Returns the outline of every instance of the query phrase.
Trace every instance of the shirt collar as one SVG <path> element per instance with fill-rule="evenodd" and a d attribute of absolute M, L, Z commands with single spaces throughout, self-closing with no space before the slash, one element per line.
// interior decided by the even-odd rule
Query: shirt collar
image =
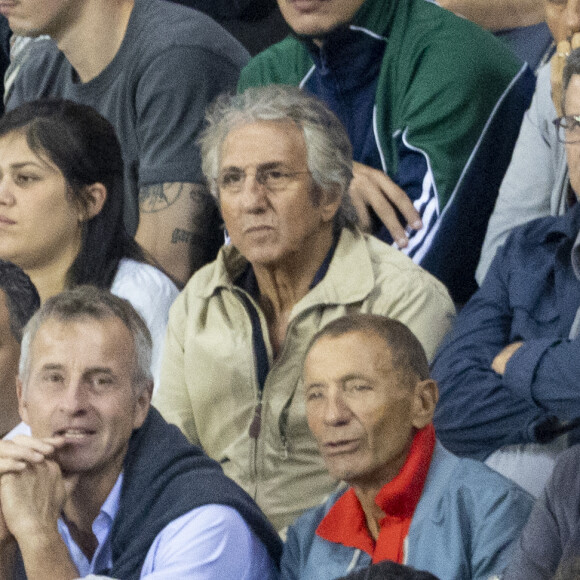
<path fill-rule="evenodd" d="M 563 236 L 574 240 L 580 230 L 580 203 L 576 203 L 563 215 L 552 219 L 550 224 L 546 229 L 541 243 L 546 243 Z"/>
<path fill-rule="evenodd" d="M 235 285 L 246 291 L 254 300 L 258 300 L 260 292 L 255 274 L 250 263 L 249 262 L 241 275 L 235 280 Z M 320 283 L 326 274 L 330 265 L 338 243 L 339 235 L 334 235 L 332 244 L 324 259 L 314 276 L 312 281 L 309 286 L 309 290 L 311 290 L 319 283 Z"/>
<path fill-rule="evenodd" d="M 383 486 L 374 500 L 386 515 L 379 523 L 381 530 L 380 534 L 387 536 L 390 528 L 400 527 L 402 534 L 394 533 L 401 541 L 406 535 L 411 519 L 423 491 L 435 445 L 435 433 L 433 425 L 430 424 L 416 433 L 407 458 L 398 475 Z M 352 487 L 333 504 L 333 505 L 317 527 L 316 534 L 328 541 L 363 550 L 374 558 L 385 555 L 384 548 L 392 549 L 393 553 L 387 558 L 397 560 L 396 554 L 401 555 L 402 546 L 388 546 L 389 542 L 378 542 L 378 549 L 367 528 L 365 515 L 361 505 Z M 377 548 L 381 554 L 376 553 Z"/>
<path fill-rule="evenodd" d="M 115 518 L 119 508 L 124 475 L 121 471 L 114 485 L 101 508 L 100 513 L 106 515 L 112 522 Z M 93 532 L 96 534 L 93 526 Z"/>
<path fill-rule="evenodd" d="M 96 570 L 110 568 L 112 564 L 112 548 L 109 539 L 111 530 L 116 516 L 119 509 L 123 480 L 123 472 L 121 472 L 102 506 L 92 525 L 92 530 L 97 540 L 98 544 L 91 562 L 88 561 L 83 553 L 74 541 L 64 520 L 61 517 L 58 522 L 59 531 L 64 541 L 75 564 L 82 575 L 92 573 Z"/>
<path fill-rule="evenodd" d="M 556 242 L 556 243 L 563 239 L 573 241 L 571 253 L 571 262 L 573 270 L 577 279 L 580 280 L 580 203 L 577 202 L 562 216 L 553 219 L 544 232 L 541 243 L 546 244 Z"/>

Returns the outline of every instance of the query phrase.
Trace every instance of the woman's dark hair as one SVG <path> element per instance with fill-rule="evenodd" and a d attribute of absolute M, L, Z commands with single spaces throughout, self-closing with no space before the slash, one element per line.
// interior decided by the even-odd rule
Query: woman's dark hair
<path fill-rule="evenodd" d="M 120 145 L 112 125 L 91 107 L 60 99 L 42 99 L 26 103 L 5 114 L 0 120 L 0 138 L 14 132 L 25 136 L 29 147 L 36 154 L 47 159 L 61 171 L 68 185 L 68 194 L 71 202 L 82 209 L 87 207 L 87 187 L 96 183 L 102 183 L 108 192 L 101 212 L 83 223 L 81 250 L 67 273 L 66 287 L 70 288 L 82 284 L 92 284 L 106 289 L 111 286 L 121 258 L 130 258 L 140 261 L 146 261 L 141 247 L 127 233 L 123 219 L 124 197 L 123 160 Z"/>

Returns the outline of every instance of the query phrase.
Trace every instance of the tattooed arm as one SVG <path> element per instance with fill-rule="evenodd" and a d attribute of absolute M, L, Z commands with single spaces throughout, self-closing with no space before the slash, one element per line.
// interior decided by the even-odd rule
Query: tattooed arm
<path fill-rule="evenodd" d="M 214 259 L 217 250 L 223 241 L 223 234 L 219 226 L 220 220 L 216 202 L 202 185 L 190 183 L 167 183 L 142 186 L 139 193 L 139 226 L 135 237 L 138 243 L 177 281 L 184 284 L 195 271 L 206 263 Z"/>

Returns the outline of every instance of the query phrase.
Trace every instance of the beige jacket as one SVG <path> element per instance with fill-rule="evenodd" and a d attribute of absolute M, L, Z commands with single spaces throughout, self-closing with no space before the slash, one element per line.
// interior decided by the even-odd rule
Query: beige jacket
<path fill-rule="evenodd" d="M 326 275 L 292 310 L 284 345 L 278 357 L 274 362 L 265 318 L 256 302 L 232 283 L 243 271 L 247 263 L 234 247 L 222 247 L 217 259 L 194 275 L 171 309 L 161 374 L 161 385 L 153 402 L 168 421 L 177 424 L 191 441 L 202 445 L 208 455 L 222 463 L 225 472 L 253 497 L 277 529 L 283 529 L 305 510 L 322 501 L 337 485 L 327 473 L 307 424 L 303 391 L 300 378 L 304 352 L 311 337 L 328 322 L 352 311 L 378 313 L 400 320 L 418 336 L 430 359 L 453 321 L 454 305 L 443 285 L 401 253 L 372 237 L 343 230 Z M 268 372 L 262 395 L 261 429 L 257 438 L 250 437 L 249 429 L 258 400 L 257 364 L 253 344 L 251 319 L 241 297 L 243 293 L 259 313 L 261 330 L 268 353 Z"/>

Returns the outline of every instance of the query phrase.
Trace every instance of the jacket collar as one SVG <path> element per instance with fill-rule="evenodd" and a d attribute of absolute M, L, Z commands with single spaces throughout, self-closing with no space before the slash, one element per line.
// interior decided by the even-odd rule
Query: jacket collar
<path fill-rule="evenodd" d="M 563 237 L 573 240 L 577 238 L 577 236 L 580 231 L 580 202 L 576 202 L 563 216 L 555 217 L 548 223 L 542 238 L 542 243 L 549 243 L 557 240 Z"/>
<path fill-rule="evenodd" d="M 312 306 L 322 304 L 348 304 L 364 300 L 374 288 L 375 282 L 371 260 L 368 251 L 366 241 L 366 235 L 357 230 L 353 232 L 344 228 L 341 233 L 335 250 L 325 275 L 294 307 L 291 317 Z M 222 289 L 234 290 L 238 288 L 234 282 L 241 276 L 248 265 L 247 261 L 234 246 L 223 246 L 220 251 L 214 265 L 213 273 L 207 285 L 199 290 L 200 296 L 207 299 L 212 295 Z"/>
<path fill-rule="evenodd" d="M 541 244 L 558 244 L 564 241 L 572 241 L 572 247 L 570 259 L 576 278 L 580 280 L 580 202 L 575 204 L 562 216 L 553 218 L 548 220 L 546 227 L 541 238 Z"/>

